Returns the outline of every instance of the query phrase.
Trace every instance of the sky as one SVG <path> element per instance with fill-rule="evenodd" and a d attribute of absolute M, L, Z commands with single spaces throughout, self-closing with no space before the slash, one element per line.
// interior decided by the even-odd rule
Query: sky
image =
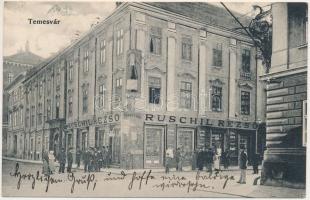
<path fill-rule="evenodd" d="M 3 38 L 4 48 L 3 52 L 4 56 L 12 55 L 25 48 L 26 41 L 28 40 L 29 42 L 30 51 L 44 58 L 47 58 L 51 56 L 61 49 L 69 45 L 76 38 L 89 30 L 92 24 L 102 20 L 111 14 L 116 7 L 114 2 L 91 2 L 74 2 L 70 1 L 64 2 L 46 2 L 17 1 L 13 2 L 4 2 L 4 15 L 3 26 L 4 24 Z M 256 4 L 257 5 L 264 6 L 270 4 L 265 2 L 266 3 L 225 3 L 228 8 L 239 13 L 244 14 L 251 15 L 252 5 Z M 59 19 L 61 22 L 57 25 L 39 25 L 29 24 L 29 18 L 34 19 Z M 212 4 L 221 7 L 220 3 L 213 2 Z"/>

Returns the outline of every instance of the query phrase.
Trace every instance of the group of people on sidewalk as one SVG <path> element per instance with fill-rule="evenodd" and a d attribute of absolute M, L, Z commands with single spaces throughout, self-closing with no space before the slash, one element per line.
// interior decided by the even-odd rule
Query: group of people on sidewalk
<path fill-rule="evenodd" d="M 77 168 L 81 168 L 80 167 L 82 159 L 84 166 L 84 172 L 99 172 L 103 168 L 109 168 L 111 161 L 111 153 L 108 148 L 102 147 L 98 149 L 91 147 L 82 152 L 78 147 L 76 154 L 76 162 Z M 59 168 L 58 172 L 63 174 L 67 163 L 67 171 L 68 173 L 72 172 L 73 158 L 73 149 L 70 147 L 66 153 L 63 147 L 58 154 L 59 155 L 55 155 L 54 151 L 46 152 L 48 151 L 43 151 L 42 158 L 43 162 L 43 166 L 42 173 L 46 175 L 50 175 L 55 173 L 56 169 L 55 168 L 55 162 L 59 162 Z"/>

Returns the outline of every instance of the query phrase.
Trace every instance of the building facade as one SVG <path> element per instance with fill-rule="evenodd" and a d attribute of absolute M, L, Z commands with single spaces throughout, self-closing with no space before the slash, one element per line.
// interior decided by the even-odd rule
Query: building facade
<path fill-rule="evenodd" d="M 27 76 L 23 82 L 25 93 L 25 158 L 30 159 L 41 159 L 42 150 L 58 152 L 60 148 L 72 148 L 74 152 L 78 149 L 84 150 L 89 147 L 107 147 L 112 156 L 112 164 L 124 168 L 152 168 L 163 167 L 166 148 L 182 148 L 185 155 L 185 165 L 190 165 L 193 152 L 199 148 L 216 146 L 223 150 L 230 150 L 233 164 L 238 163 L 238 151 L 242 145 L 247 149 L 251 161 L 255 153 L 262 154 L 264 147 L 264 131 L 258 131 L 265 119 L 265 114 L 260 108 L 264 107 L 265 101 L 260 98 L 266 94 L 257 76 L 262 74 L 262 62 L 256 55 L 256 49 L 249 38 L 243 33 L 229 29 L 234 23 L 233 19 L 220 8 L 203 3 L 121 3 L 111 15 L 76 42 L 42 64 L 37 71 Z M 196 11 L 194 16 L 192 9 Z"/>
<path fill-rule="evenodd" d="M 263 183 L 267 185 L 283 185 L 293 187 L 305 187 L 306 169 L 306 146 L 307 124 L 307 34 L 307 26 L 308 7 L 307 3 L 274 3 L 272 6 L 273 26 L 272 59 L 270 72 L 261 77 L 267 82 L 267 118 L 266 122 L 267 128 L 266 141 L 267 149 L 264 156 L 264 163 L 262 177 Z"/>

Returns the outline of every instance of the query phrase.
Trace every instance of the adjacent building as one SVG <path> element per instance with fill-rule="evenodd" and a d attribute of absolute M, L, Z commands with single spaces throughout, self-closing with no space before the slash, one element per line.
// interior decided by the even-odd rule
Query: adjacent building
<path fill-rule="evenodd" d="M 231 150 L 232 164 L 238 163 L 238 151 L 242 145 L 246 148 L 251 162 L 254 154 L 263 154 L 265 133 L 259 130 L 265 119 L 265 114 L 261 108 L 265 108 L 264 89 L 257 77 L 262 74 L 262 63 L 252 42 L 243 32 L 232 31 L 237 25 L 225 10 L 206 3 L 141 3 L 129 2 L 120 4 L 112 14 L 73 44 L 38 66 L 37 70 L 25 76 L 21 82 L 24 88 L 24 132 L 20 135 L 10 131 L 11 139 L 8 151 L 15 153 L 15 137 L 22 138 L 24 147 L 22 158 L 40 160 L 43 150 L 58 152 L 60 148 L 72 148 L 74 152 L 78 149 L 84 150 L 89 147 L 99 148 L 103 146 L 107 147 L 112 156 L 112 165 L 124 168 L 153 168 L 162 167 L 165 159 L 165 149 L 181 147 L 185 155 L 185 165 L 190 165 L 193 152 L 198 149 L 216 146 L 223 150 Z"/>
<path fill-rule="evenodd" d="M 266 122 L 267 128 L 266 140 L 267 150 L 265 151 L 262 178 L 263 184 L 276 185 L 281 185 L 293 187 L 305 187 L 306 171 L 306 152 L 307 120 L 307 48 L 308 43 L 307 39 L 308 35 L 307 31 L 308 21 L 308 7 L 307 3 L 272 3 L 273 30 L 272 53 L 272 60 L 270 72 L 261 77 L 267 82 L 267 118 Z"/>

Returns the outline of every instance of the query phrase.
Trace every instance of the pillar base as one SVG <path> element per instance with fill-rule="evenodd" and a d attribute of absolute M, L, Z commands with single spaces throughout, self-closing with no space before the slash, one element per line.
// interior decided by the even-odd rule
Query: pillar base
<path fill-rule="evenodd" d="M 261 185 L 278 186 L 294 188 L 305 188 L 306 176 L 306 158 L 305 149 L 299 149 L 270 149 L 266 151 L 265 155 L 265 159 L 263 163 L 261 178 Z"/>

